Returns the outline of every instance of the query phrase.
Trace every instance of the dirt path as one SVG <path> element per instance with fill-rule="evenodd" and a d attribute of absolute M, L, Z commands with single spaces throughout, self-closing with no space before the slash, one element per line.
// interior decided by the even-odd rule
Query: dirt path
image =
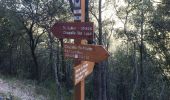
<path fill-rule="evenodd" d="M 21 100 L 48 100 L 47 97 L 48 96 L 44 96 L 36 93 L 36 85 L 34 84 L 27 84 L 18 80 L 12 81 L 7 81 L 0 78 L 0 93 L 10 94 L 17 97 L 21 98 Z"/>

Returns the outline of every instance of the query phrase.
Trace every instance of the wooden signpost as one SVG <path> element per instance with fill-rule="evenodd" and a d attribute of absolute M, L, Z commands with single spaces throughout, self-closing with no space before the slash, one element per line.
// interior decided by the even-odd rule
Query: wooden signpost
<path fill-rule="evenodd" d="M 74 44 L 68 43 L 64 43 L 64 54 L 65 58 L 71 58 L 75 59 L 75 64 L 73 70 L 73 79 L 75 87 L 74 92 L 74 100 L 85 100 L 85 79 L 88 75 L 92 73 L 94 66 L 95 62 L 99 62 L 108 58 L 109 55 L 107 51 L 100 45 L 93 45 L 87 44 L 87 40 L 92 39 L 94 38 L 93 31 L 93 23 L 89 22 L 85 22 L 85 0 L 72 0 L 74 5 L 74 12 L 73 10 L 74 16 L 74 22 L 59 22 L 55 23 L 51 29 L 52 33 L 58 38 L 64 38 L 75 39 Z M 82 39 L 88 39 L 86 40 L 80 40 Z"/>
<path fill-rule="evenodd" d="M 65 58 L 74 58 L 79 59 L 83 61 L 89 61 L 96 62 L 100 62 L 108 58 L 109 54 L 108 53 L 103 47 L 104 46 L 99 45 L 95 45 L 87 44 L 86 45 L 78 44 L 65 43 L 64 46 L 64 50 Z"/>
<path fill-rule="evenodd" d="M 59 23 L 55 23 L 51 29 L 52 33 L 58 38 L 62 38 L 77 39 L 93 39 L 93 23 L 91 22 L 80 22 L 82 23 L 78 22 L 57 22 Z"/>
<path fill-rule="evenodd" d="M 74 10 L 81 10 L 81 14 L 80 12 L 79 14 L 74 12 L 74 21 L 77 22 L 85 22 L 85 0 L 73 0 L 74 2 Z M 79 83 L 75 85 L 74 92 L 74 100 L 85 100 L 85 81 L 83 78 L 83 80 L 79 82 Z M 76 39 L 74 40 L 75 44 L 82 44 L 80 43 L 85 44 L 85 41 L 83 40 L 78 40 Z M 75 64 L 74 67 L 78 66 L 78 65 L 82 63 L 78 60 L 75 60 Z"/>
<path fill-rule="evenodd" d="M 73 68 L 73 79 L 74 85 L 76 85 L 81 81 L 87 77 L 88 75 L 92 73 L 94 66 L 94 62 L 82 61 L 83 62 L 79 65 Z"/>

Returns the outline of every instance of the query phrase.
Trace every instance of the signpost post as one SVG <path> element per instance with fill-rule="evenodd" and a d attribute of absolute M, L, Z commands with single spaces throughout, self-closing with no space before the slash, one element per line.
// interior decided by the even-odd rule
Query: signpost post
<path fill-rule="evenodd" d="M 83 78 L 79 83 L 75 85 L 74 94 L 74 100 L 85 100 L 85 81 Z M 81 14 L 75 14 L 74 15 L 74 21 L 77 22 L 85 22 L 85 0 L 74 0 L 74 2 L 80 2 L 80 5 L 79 6 L 75 5 L 74 4 L 74 9 L 77 10 L 81 9 L 79 10 L 81 10 Z M 84 40 L 79 40 L 75 39 L 75 44 L 82 44 L 80 43 L 84 44 L 87 42 Z M 77 65 L 81 64 L 81 61 L 77 59 L 77 61 L 75 61 L 75 66 L 73 67 L 79 66 Z M 80 15 L 80 17 L 77 18 L 77 16 L 79 16 Z M 79 19 L 80 18 L 82 19 Z"/>
<path fill-rule="evenodd" d="M 64 54 L 65 58 L 71 58 L 75 59 L 75 62 L 73 70 L 73 79 L 75 87 L 74 92 L 74 100 L 85 100 L 85 79 L 88 75 L 92 73 L 94 66 L 95 62 L 99 62 L 108 58 L 109 55 L 107 51 L 101 45 L 97 45 L 87 44 L 87 40 L 89 40 L 93 39 L 94 38 L 93 31 L 93 23 L 89 22 L 85 22 L 85 0 L 73 0 L 74 8 L 73 12 L 74 14 L 74 22 L 61 22 L 55 23 L 51 29 L 52 33 L 58 38 L 64 38 L 75 39 L 74 42 L 74 44 L 68 43 L 64 43 Z M 82 39 L 86 39 L 86 40 L 82 40 Z"/>

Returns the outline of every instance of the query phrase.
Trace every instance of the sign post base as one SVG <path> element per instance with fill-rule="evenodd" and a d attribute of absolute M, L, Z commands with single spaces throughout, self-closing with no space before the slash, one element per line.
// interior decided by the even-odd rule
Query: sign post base
<path fill-rule="evenodd" d="M 85 92 L 84 94 L 85 88 L 85 80 L 82 80 L 82 81 L 78 83 L 75 87 L 75 89 L 74 100 L 86 100 L 84 99 L 85 97 Z"/>

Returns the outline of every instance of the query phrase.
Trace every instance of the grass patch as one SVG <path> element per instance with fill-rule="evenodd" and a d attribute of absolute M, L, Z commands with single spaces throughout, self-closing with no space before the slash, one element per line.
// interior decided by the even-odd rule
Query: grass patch
<path fill-rule="evenodd" d="M 73 90 L 67 90 L 64 84 L 61 84 L 61 88 L 60 89 L 56 87 L 56 84 L 54 80 L 48 79 L 44 81 L 39 84 L 37 84 L 37 82 L 32 80 L 28 80 L 19 78 L 19 79 L 15 77 L 9 76 L 5 76 L 0 74 L 0 78 L 5 82 L 10 84 L 9 85 L 22 89 L 23 91 L 28 90 L 26 91 L 31 91 L 35 94 L 33 94 L 37 99 L 38 100 L 39 100 L 40 97 L 40 100 L 41 100 L 41 96 L 46 97 L 46 100 L 59 100 L 60 97 L 64 98 L 62 99 L 65 100 L 73 100 Z M 13 96 L 14 99 L 12 100 L 22 100 L 19 97 L 15 97 Z M 6 94 L 4 95 L 9 95 L 7 94 Z"/>
<path fill-rule="evenodd" d="M 41 82 L 41 87 L 43 87 L 47 90 L 46 91 L 45 93 L 47 93 L 48 91 L 49 95 L 49 100 L 59 100 L 59 98 L 63 98 L 63 100 L 73 100 L 73 94 L 72 90 L 70 90 L 68 91 L 65 86 L 66 85 L 61 84 L 61 85 L 60 89 L 56 87 L 56 84 L 54 80 L 48 80 L 44 81 L 42 84 Z M 37 89 L 37 92 L 41 94 L 45 94 L 43 93 L 41 92 L 44 92 L 40 90 L 42 89 Z"/>

